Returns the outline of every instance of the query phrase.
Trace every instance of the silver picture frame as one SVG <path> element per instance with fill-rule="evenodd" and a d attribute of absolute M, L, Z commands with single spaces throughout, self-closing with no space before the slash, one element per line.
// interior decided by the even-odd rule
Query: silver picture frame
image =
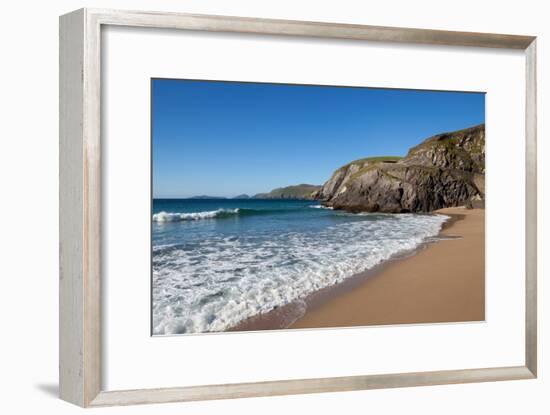
<path fill-rule="evenodd" d="M 536 95 L 536 36 L 527 36 L 341 24 L 204 15 L 88 9 L 81 9 L 60 17 L 60 288 L 59 294 L 60 316 L 60 398 L 83 407 L 171 402 L 390 388 L 537 378 L 537 250 Z M 514 49 L 525 53 L 526 73 L 525 86 L 526 94 L 525 145 L 526 150 L 525 249 L 526 258 L 525 275 L 525 362 L 521 366 L 324 378 L 232 384 L 133 390 L 102 390 L 101 267 L 101 82 L 101 29 L 107 25 L 254 34 L 300 36 L 400 43 Z"/>

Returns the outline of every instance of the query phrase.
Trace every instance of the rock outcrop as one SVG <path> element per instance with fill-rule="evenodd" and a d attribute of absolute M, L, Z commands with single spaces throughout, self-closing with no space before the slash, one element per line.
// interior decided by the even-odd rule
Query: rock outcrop
<path fill-rule="evenodd" d="M 464 205 L 483 205 L 485 193 L 484 184 L 485 162 L 485 129 L 483 124 L 468 129 L 436 135 L 411 148 L 405 157 L 381 157 L 361 159 L 348 164 L 335 171 L 332 176 L 314 196 L 323 200 L 325 205 L 354 212 L 364 211 L 369 212 L 403 213 L 408 212 L 429 212 L 440 208 Z"/>
<path fill-rule="evenodd" d="M 304 184 L 289 186 L 275 189 L 268 193 L 261 193 L 254 196 L 255 199 L 304 199 L 311 200 L 317 198 L 318 193 L 321 189 L 323 187 L 318 185 Z"/>

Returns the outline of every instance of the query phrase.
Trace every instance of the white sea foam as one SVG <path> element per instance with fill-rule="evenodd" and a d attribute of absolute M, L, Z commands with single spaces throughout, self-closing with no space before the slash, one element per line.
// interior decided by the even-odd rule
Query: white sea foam
<path fill-rule="evenodd" d="M 369 269 L 399 253 L 416 248 L 427 239 L 438 234 L 447 217 L 442 215 L 424 215 L 402 214 L 398 215 L 379 215 L 373 220 L 360 220 L 343 223 L 336 223 L 319 232 L 288 232 L 272 235 L 228 237 L 220 235 L 199 241 L 192 247 L 165 246 L 154 250 L 153 261 L 153 330 L 156 335 L 222 331 L 251 316 L 269 311 L 276 307 L 298 300 L 317 290 L 338 283 L 359 272 Z"/>
<path fill-rule="evenodd" d="M 318 205 L 313 205 L 309 206 L 310 208 L 323 209 L 333 210 L 333 208 L 328 206 Z"/>
<path fill-rule="evenodd" d="M 234 215 L 239 213 L 239 209 L 237 208 L 235 209 L 219 209 L 212 211 L 207 211 L 188 213 L 170 213 L 162 211 L 153 215 L 152 218 L 154 222 L 173 222 L 194 220 L 209 219 L 213 219 L 222 216 L 227 216 Z"/>

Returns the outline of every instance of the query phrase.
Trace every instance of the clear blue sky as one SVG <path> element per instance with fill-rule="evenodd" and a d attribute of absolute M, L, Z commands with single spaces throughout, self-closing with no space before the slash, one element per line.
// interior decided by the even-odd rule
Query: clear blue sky
<path fill-rule="evenodd" d="M 335 169 L 353 160 L 370 156 L 405 155 L 408 149 L 428 137 L 443 132 L 465 128 L 485 121 L 485 95 L 481 93 L 446 92 L 272 84 L 153 79 L 152 86 L 153 197 L 187 197 L 196 195 L 229 196 L 245 193 L 251 195 L 278 187 L 302 183 L 323 184 Z"/>

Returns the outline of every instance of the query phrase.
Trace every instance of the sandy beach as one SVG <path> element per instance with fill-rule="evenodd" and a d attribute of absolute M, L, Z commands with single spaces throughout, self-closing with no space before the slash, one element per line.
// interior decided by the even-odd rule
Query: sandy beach
<path fill-rule="evenodd" d="M 409 257 L 393 260 L 366 273 L 357 275 L 345 282 L 321 291 L 307 298 L 305 303 L 292 304 L 248 320 L 238 325 L 232 330 L 262 330 L 280 328 L 312 328 L 421 323 L 477 321 L 485 320 L 484 245 L 484 209 L 445 208 L 437 212 L 451 216 L 439 235 L 447 238 L 426 245 Z"/>
<path fill-rule="evenodd" d="M 382 271 L 366 279 L 364 283 L 349 292 L 336 296 L 308 309 L 303 317 L 294 322 L 289 328 L 337 327 L 348 326 L 419 323 L 474 321 L 485 320 L 484 247 L 484 209 L 446 208 L 438 212 L 453 216 L 451 224 L 441 231 L 441 236 L 458 236 L 462 238 L 442 240 L 427 246 L 421 251 L 410 257 L 390 262 Z"/>

